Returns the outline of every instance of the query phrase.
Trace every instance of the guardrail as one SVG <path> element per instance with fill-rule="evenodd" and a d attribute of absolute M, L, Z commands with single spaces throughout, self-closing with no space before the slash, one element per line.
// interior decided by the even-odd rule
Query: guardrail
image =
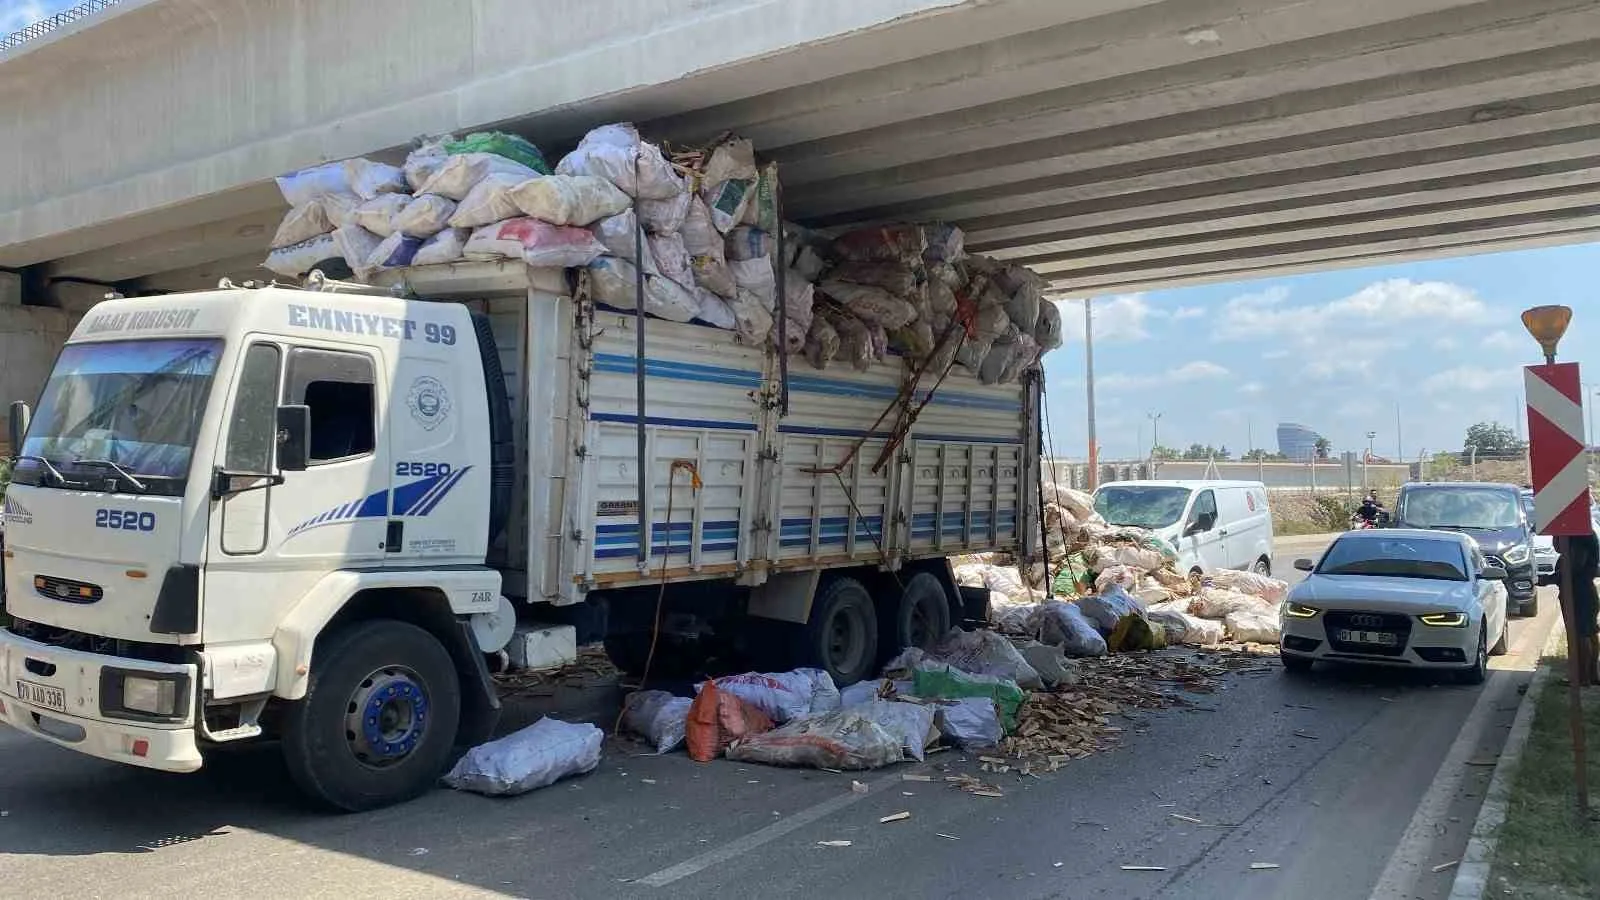
<path fill-rule="evenodd" d="M 85 0 L 75 6 L 41 19 L 19 30 L 0 38 L 0 52 L 12 50 L 31 40 L 41 37 L 53 31 L 93 15 L 117 4 L 121 0 Z"/>

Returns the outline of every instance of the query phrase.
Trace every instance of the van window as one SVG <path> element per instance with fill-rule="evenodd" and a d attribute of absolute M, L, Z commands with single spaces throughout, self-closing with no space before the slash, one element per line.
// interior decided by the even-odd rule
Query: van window
<path fill-rule="evenodd" d="M 1187 505 L 1191 492 L 1188 488 L 1173 486 L 1139 485 L 1113 485 L 1100 487 L 1095 493 L 1095 509 L 1109 524 L 1157 529 L 1177 523 Z"/>
<path fill-rule="evenodd" d="M 1196 522 L 1209 514 L 1214 526 L 1217 519 L 1218 510 L 1214 493 L 1209 490 L 1201 492 L 1197 497 L 1189 521 Z"/>

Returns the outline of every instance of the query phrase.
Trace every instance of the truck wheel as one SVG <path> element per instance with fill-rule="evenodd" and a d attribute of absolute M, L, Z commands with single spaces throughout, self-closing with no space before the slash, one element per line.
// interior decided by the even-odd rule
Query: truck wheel
<path fill-rule="evenodd" d="M 877 658 L 878 640 L 877 616 L 870 595 L 859 581 L 848 576 L 826 580 L 814 601 L 808 622 L 800 630 L 796 656 L 803 664 L 825 670 L 841 688 L 870 676 Z"/>
<path fill-rule="evenodd" d="M 437 781 L 453 746 L 459 722 L 461 701 L 459 680 L 449 653 L 432 635 L 410 624 L 385 620 L 360 623 L 331 635 L 316 651 L 306 697 L 290 706 L 285 719 L 283 748 L 288 769 L 298 786 L 314 799 L 339 810 L 360 812 L 420 797 Z"/>
<path fill-rule="evenodd" d="M 941 583 L 935 575 L 927 572 L 915 574 L 905 585 L 896 602 L 887 602 L 879 605 L 879 636 L 882 643 L 880 659 L 885 662 L 906 647 L 930 648 L 950 631 L 950 602 Z"/>

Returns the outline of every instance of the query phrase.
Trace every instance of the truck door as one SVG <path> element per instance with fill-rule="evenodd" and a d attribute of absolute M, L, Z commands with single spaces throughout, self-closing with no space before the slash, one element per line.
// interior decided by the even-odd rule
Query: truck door
<path fill-rule="evenodd" d="M 305 346 L 287 348 L 281 403 L 308 405 L 311 413 L 307 469 L 285 474 L 285 482 L 274 491 L 274 521 L 287 529 L 278 553 L 324 571 L 381 564 L 385 556 L 389 516 L 390 463 L 387 442 L 377 440 L 384 396 L 376 375 L 379 366 L 369 350 L 331 350 Z"/>
<path fill-rule="evenodd" d="M 388 452 L 376 438 L 376 425 L 383 401 L 375 358 L 368 352 L 288 345 L 261 338 L 247 344 L 234 382 L 217 466 L 234 473 L 275 471 L 276 408 L 279 403 L 309 405 L 312 414 L 307 470 L 283 473 L 282 484 L 231 494 L 211 504 L 205 576 L 203 635 L 208 644 L 270 637 L 284 610 L 330 570 L 374 565 L 383 559 L 388 515 Z"/>

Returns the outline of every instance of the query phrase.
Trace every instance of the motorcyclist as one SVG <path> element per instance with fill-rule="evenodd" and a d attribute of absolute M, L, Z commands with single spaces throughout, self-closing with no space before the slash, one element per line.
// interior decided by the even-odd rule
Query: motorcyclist
<path fill-rule="evenodd" d="M 1356 518 L 1372 527 L 1377 527 L 1381 516 L 1384 511 L 1383 505 L 1378 501 L 1375 491 L 1369 491 L 1356 512 Z"/>

